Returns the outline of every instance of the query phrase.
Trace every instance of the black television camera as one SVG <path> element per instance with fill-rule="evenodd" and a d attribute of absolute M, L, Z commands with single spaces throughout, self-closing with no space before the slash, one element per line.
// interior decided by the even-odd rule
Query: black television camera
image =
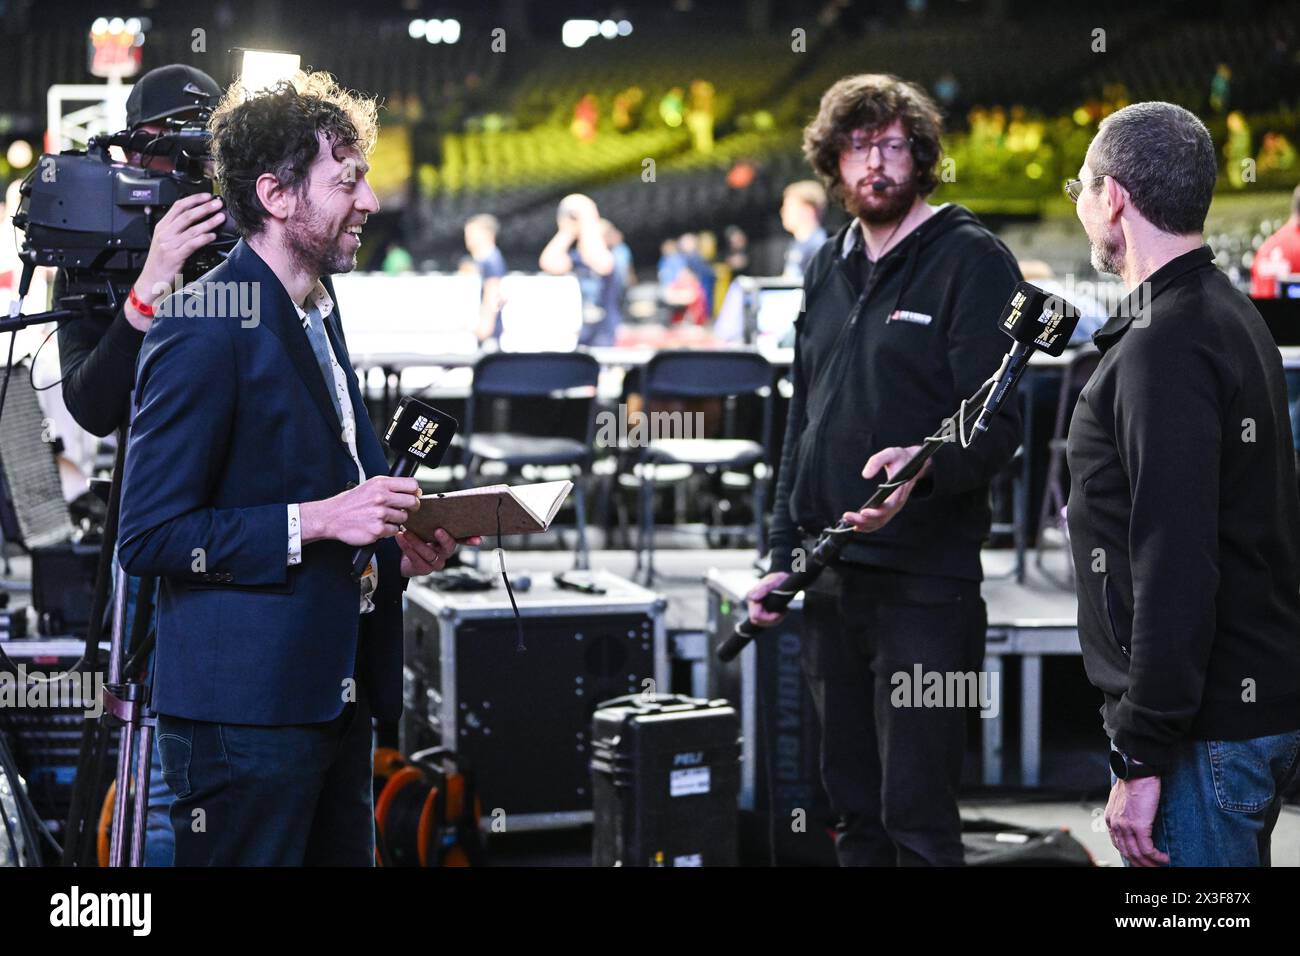
<path fill-rule="evenodd" d="M 211 136 L 205 125 L 211 109 L 204 107 L 196 119 L 164 119 L 161 132 L 139 129 L 91 138 L 85 150 L 43 155 L 20 187 L 21 201 L 12 221 L 26 234 L 19 255 L 24 264 L 20 295 L 25 295 L 36 265 L 63 268 L 68 278 L 67 295 L 54 312 L 26 317 L 28 324 L 85 314 L 86 310 L 116 312 L 146 261 L 154 227 L 174 202 L 193 193 L 214 191 L 210 153 Z M 187 261 L 185 274 L 198 276 L 219 264 L 239 239 L 228 217 L 215 239 Z M 144 157 L 169 157 L 176 168 L 165 172 L 113 161 L 109 151 L 115 145 Z"/>

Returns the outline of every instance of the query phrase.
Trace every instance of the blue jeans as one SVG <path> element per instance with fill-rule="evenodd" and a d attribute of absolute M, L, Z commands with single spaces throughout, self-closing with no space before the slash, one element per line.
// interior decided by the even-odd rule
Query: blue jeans
<path fill-rule="evenodd" d="M 290 866 L 313 865 L 374 866 L 375 856 L 371 711 L 363 684 L 357 683 L 357 702 L 345 704 L 340 716 L 325 723 L 282 726 L 260 726 L 206 722 L 160 715 L 158 739 L 165 779 L 177 797 L 171 808 L 176 866 Z"/>
<path fill-rule="evenodd" d="M 1269 866 L 1271 835 L 1282 805 L 1282 794 L 1300 771 L 1300 730 L 1241 741 L 1187 740 L 1181 747 L 1172 768 L 1162 776 L 1160 803 L 1151 835 L 1156 848 L 1170 855 L 1170 866 Z"/>
<path fill-rule="evenodd" d="M 175 798 L 163 776 L 161 757 L 155 738 L 152 754 L 149 782 L 149 804 L 146 821 L 145 865 L 151 867 L 168 867 L 173 865 L 175 845 L 169 818 L 170 807 Z"/>

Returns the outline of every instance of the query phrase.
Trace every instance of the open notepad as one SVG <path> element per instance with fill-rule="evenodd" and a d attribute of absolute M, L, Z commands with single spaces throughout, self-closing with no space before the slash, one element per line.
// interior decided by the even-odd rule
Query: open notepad
<path fill-rule="evenodd" d="M 420 507 L 407 518 L 406 527 L 424 540 L 432 540 L 436 528 L 442 528 L 457 539 L 476 535 L 519 534 L 539 533 L 547 529 L 573 486 L 571 481 L 564 480 L 514 486 L 494 485 L 422 496 Z"/>

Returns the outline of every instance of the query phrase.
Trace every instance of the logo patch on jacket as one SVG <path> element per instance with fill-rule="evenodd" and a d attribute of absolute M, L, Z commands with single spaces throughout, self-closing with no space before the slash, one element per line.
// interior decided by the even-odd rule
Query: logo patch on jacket
<path fill-rule="evenodd" d="M 929 325 L 932 321 L 932 315 L 904 310 L 896 310 L 888 316 L 887 322 L 901 321 L 924 325 Z"/>

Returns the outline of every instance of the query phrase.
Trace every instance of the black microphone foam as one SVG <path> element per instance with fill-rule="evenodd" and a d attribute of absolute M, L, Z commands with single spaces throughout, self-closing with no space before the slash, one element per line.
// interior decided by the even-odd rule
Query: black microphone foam
<path fill-rule="evenodd" d="M 420 464 L 436 468 L 444 456 L 458 427 L 456 419 L 409 395 L 399 402 L 384 436 L 384 443 L 397 454 L 389 474 L 395 477 L 412 477 Z M 373 544 L 359 549 L 354 557 L 352 575 L 354 580 L 360 580 L 376 549 Z"/>
<path fill-rule="evenodd" d="M 891 184 L 884 180 L 876 180 L 871 184 L 871 188 L 875 191 L 882 192 L 888 189 Z"/>
<path fill-rule="evenodd" d="M 1042 351 L 1055 357 L 1063 353 L 1079 320 L 1079 311 L 1059 296 L 1051 294 L 1027 282 L 1021 281 L 1013 292 L 999 320 L 999 327 L 1014 340 L 1015 344 L 1004 362 L 997 381 L 985 401 L 974 427 L 981 432 L 986 430 L 989 422 L 1014 388 L 1034 351 Z"/>
<path fill-rule="evenodd" d="M 1017 342 L 1053 356 L 1060 356 L 1064 351 L 1079 320 L 1078 310 L 1059 296 L 1047 292 L 1025 281 L 1020 281 L 1004 309 L 999 321 L 1000 328 Z"/>

